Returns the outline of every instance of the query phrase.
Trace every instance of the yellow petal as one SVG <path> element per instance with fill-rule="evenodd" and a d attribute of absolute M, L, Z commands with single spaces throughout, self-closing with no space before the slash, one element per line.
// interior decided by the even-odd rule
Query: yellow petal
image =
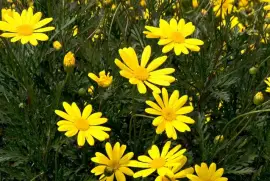
<path fill-rule="evenodd" d="M 142 54 L 141 61 L 141 67 L 145 67 L 148 62 L 151 55 L 151 46 L 147 45 L 149 46 L 146 46 Z"/>
<path fill-rule="evenodd" d="M 79 146 L 83 146 L 85 143 L 85 132 L 83 131 L 79 131 L 77 139 L 77 142 Z"/>
<path fill-rule="evenodd" d="M 146 108 L 145 111 L 146 113 L 156 115 L 161 115 L 161 112 L 155 109 L 151 108 Z"/>
<path fill-rule="evenodd" d="M 73 129 L 68 131 L 64 134 L 68 137 L 71 137 L 77 134 L 78 130 L 79 129 Z"/>
<path fill-rule="evenodd" d="M 153 159 L 159 158 L 160 156 L 160 152 L 157 146 L 155 145 L 153 145 L 149 151 L 148 149 L 148 152 L 149 156 Z"/>
<path fill-rule="evenodd" d="M 155 59 L 148 65 L 147 70 L 149 72 L 150 72 L 156 69 L 160 66 L 166 61 L 167 57 L 168 56 L 161 56 L 163 57 L 159 57 Z"/>
<path fill-rule="evenodd" d="M 171 145 L 171 141 L 167 141 L 162 150 L 161 157 L 165 157 L 167 154 L 169 150 Z"/>
<path fill-rule="evenodd" d="M 159 107 L 161 106 L 159 106 L 155 103 L 151 101 L 146 101 L 146 104 L 155 109 L 159 111 L 161 111 L 163 110 Z"/>
<path fill-rule="evenodd" d="M 82 114 L 82 118 L 85 119 L 87 119 L 88 118 L 92 111 L 92 105 L 87 105 L 84 109 Z"/>
<path fill-rule="evenodd" d="M 146 81 L 143 82 L 154 92 L 157 93 L 161 93 L 161 90 L 156 86 Z"/>
<path fill-rule="evenodd" d="M 140 81 L 137 85 L 137 86 L 139 93 L 144 94 L 145 94 L 147 90 L 146 91 L 146 87 L 142 81 Z"/>
<path fill-rule="evenodd" d="M 135 178 L 142 177 L 146 177 L 152 174 L 156 169 L 155 169 L 149 168 L 151 169 L 147 169 L 136 172 L 133 176 Z"/>
<path fill-rule="evenodd" d="M 164 88 L 162 88 L 162 94 L 163 102 L 165 106 L 166 107 L 167 107 L 169 103 L 168 100 L 169 102 L 168 97 L 168 93 L 166 89 Z"/>
<path fill-rule="evenodd" d="M 163 53 L 167 53 L 173 49 L 175 45 L 175 44 L 176 43 L 172 42 L 168 44 L 163 47 L 162 52 Z"/>
<path fill-rule="evenodd" d="M 115 176 L 117 180 L 118 181 L 126 181 L 125 175 L 120 171 L 118 170 L 115 171 Z"/>
<path fill-rule="evenodd" d="M 184 123 L 176 120 L 177 121 L 173 121 L 172 123 L 175 128 L 176 129 L 180 132 L 190 131 L 190 127 L 188 126 Z"/>
<path fill-rule="evenodd" d="M 38 45 L 38 41 L 36 39 L 32 38 L 31 40 L 30 38 L 30 43 L 34 46 Z"/>
<path fill-rule="evenodd" d="M 130 168 L 126 167 L 120 167 L 119 170 L 125 174 L 129 176 L 133 176 L 134 173 Z"/>
<path fill-rule="evenodd" d="M 105 146 L 106 152 L 108 156 L 112 161 L 113 157 L 113 152 L 111 151 L 113 151 L 112 148 L 111 144 L 108 142 L 107 142 Z"/>
<path fill-rule="evenodd" d="M 100 174 L 104 173 L 104 171 L 106 167 L 107 166 L 102 165 L 98 165 L 100 166 L 97 166 L 91 170 L 91 173 L 94 173 L 96 175 L 102 175 Z"/>
<path fill-rule="evenodd" d="M 55 29 L 55 27 L 47 27 L 43 28 L 34 30 L 35 33 L 38 33 L 39 31 L 39 33 L 51 31 Z"/>
<path fill-rule="evenodd" d="M 35 33 L 31 36 L 34 38 L 41 41 L 47 41 L 49 39 L 47 35 L 43 33 Z"/>
<path fill-rule="evenodd" d="M 54 19 L 52 18 L 46 18 L 40 21 L 34 25 L 34 29 L 37 29 L 43 26 L 44 26 L 49 23 Z"/>
<path fill-rule="evenodd" d="M 192 112 L 194 110 L 193 106 L 186 106 L 181 108 L 175 113 L 178 114 L 182 114 L 180 115 L 185 114 Z"/>
<path fill-rule="evenodd" d="M 174 106 L 173 106 L 175 110 L 177 110 L 183 106 L 185 103 L 186 105 L 187 99 L 188 101 L 188 96 L 186 95 L 183 96 L 179 98 L 181 99 L 179 99 L 175 102 Z"/>
<path fill-rule="evenodd" d="M 169 104 L 172 108 L 175 103 L 179 98 L 179 91 L 177 90 L 175 90 L 170 97 L 169 102 Z"/>

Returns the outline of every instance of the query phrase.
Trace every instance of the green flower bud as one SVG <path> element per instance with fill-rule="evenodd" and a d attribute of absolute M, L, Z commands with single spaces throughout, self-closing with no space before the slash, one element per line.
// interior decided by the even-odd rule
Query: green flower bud
<path fill-rule="evenodd" d="M 254 97 L 253 100 L 253 102 L 255 105 L 259 105 L 263 103 L 264 101 L 264 97 L 262 92 L 258 92 Z"/>
<path fill-rule="evenodd" d="M 84 96 L 86 93 L 86 89 L 82 88 L 80 88 L 78 92 L 78 93 L 80 96 Z"/>
<path fill-rule="evenodd" d="M 251 75 L 255 75 L 257 73 L 258 69 L 259 68 L 257 68 L 253 66 L 253 68 L 252 66 L 249 70 L 249 72 Z"/>

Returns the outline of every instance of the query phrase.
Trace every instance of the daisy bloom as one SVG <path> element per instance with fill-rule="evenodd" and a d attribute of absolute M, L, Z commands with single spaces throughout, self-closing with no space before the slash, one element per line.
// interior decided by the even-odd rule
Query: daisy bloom
<path fill-rule="evenodd" d="M 124 153 L 126 149 L 126 145 L 121 145 L 121 147 L 119 142 L 117 142 L 113 147 L 113 149 L 111 144 L 107 142 L 105 146 L 106 151 L 108 156 L 105 156 L 104 154 L 97 152 L 95 153 L 95 157 L 91 158 L 91 160 L 99 165 L 92 169 L 90 173 L 94 173 L 97 177 L 97 175 L 101 175 L 99 179 L 99 181 L 113 181 L 115 176 L 117 181 L 125 181 L 126 179 L 125 175 L 132 176 L 134 175 L 133 171 L 129 168 L 128 167 L 129 162 L 132 160 L 129 160 L 133 157 L 134 153 L 130 152 L 124 155 Z"/>
<path fill-rule="evenodd" d="M 175 18 L 172 18 L 169 23 L 166 21 L 162 19 L 160 19 L 159 28 L 148 26 L 144 27 L 150 31 L 144 31 L 144 35 L 145 33 L 147 38 L 160 38 L 159 42 L 158 43 L 159 45 L 164 46 L 162 50 L 163 53 L 167 53 L 173 49 L 176 55 L 180 55 L 181 53 L 188 54 L 189 54 L 189 50 L 194 51 L 200 51 L 200 49 L 199 45 L 203 45 L 205 43 L 204 42 L 198 39 L 192 38 L 186 38 L 195 32 L 195 27 L 192 23 L 192 22 L 185 23 L 185 19 L 180 19 L 178 23 Z"/>
<path fill-rule="evenodd" d="M 225 18 L 226 15 L 231 13 L 233 9 L 234 5 L 234 0 L 212 0 L 213 5 L 214 7 L 213 6 L 213 11 L 216 12 L 216 16 L 222 16 L 222 18 Z"/>
<path fill-rule="evenodd" d="M 180 132 L 190 131 L 190 127 L 186 124 L 193 124 L 196 122 L 191 118 L 184 115 L 191 112 L 192 112 L 194 108 L 190 105 L 186 106 L 184 106 L 188 100 L 188 96 L 187 95 L 179 96 L 179 91 L 175 90 L 169 98 L 168 91 L 164 88 L 162 88 L 162 99 L 159 94 L 153 92 L 153 95 L 157 103 L 150 101 L 146 101 L 146 104 L 150 106 L 152 108 L 146 108 L 145 111 L 146 113 L 158 116 L 153 120 L 152 124 L 157 127 L 156 132 L 157 134 L 161 134 L 162 132 L 166 131 L 167 137 L 170 138 L 177 139 L 177 134 L 175 130 L 175 129 Z"/>
<path fill-rule="evenodd" d="M 270 77 L 268 77 L 266 81 L 265 79 L 264 81 L 268 86 L 265 91 L 270 93 Z"/>
<path fill-rule="evenodd" d="M 33 10 L 34 9 L 30 8 L 27 10 L 23 10 L 21 14 L 21 16 L 18 12 L 13 12 L 13 17 L 9 16 L 10 15 L 5 15 L 4 18 L 5 21 L 0 21 L 0 30 L 5 31 L 0 36 L 7 38 L 12 38 L 10 42 L 15 42 L 19 40 L 21 40 L 21 44 L 25 44 L 29 42 L 33 45 L 35 46 L 39 43 L 38 42 L 37 40 L 44 41 L 48 41 L 48 36 L 43 32 L 51 31 L 55 29 L 55 27 L 49 26 L 51 27 L 47 27 L 41 28 L 51 22 L 54 18 L 46 18 L 42 20 L 41 19 L 42 13 L 40 12 L 33 14 Z"/>
<path fill-rule="evenodd" d="M 108 71 L 107 76 L 104 69 L 103 71 L 99 72 L 99 76 L 98 78 L 95 74 L 91 73 L 88 74 L 89 77 L 96 82 L 97 82 L 97 84 L 101 87 L 105 88 L 110 86 L 112 82 L 113 78 L 113 76 L 110 76 L 110 74 Z"/>
<path fill-rule="evenodd" d="M 121 70 L 120 75 L 128 79 L 131 84 L 137 85 L 138 92 L 144 95 L 147 91 L 146 86 L 153 90 L 154 92 L 161 93 L 160 89 L 155 85 L 164 86 L 170 86 L 170 84 L 176 80 L 173 76 L 169 76 L 176 70 L 173 68 L 166 68 L 155 70 L 162 65 L 166 60 L 167 56 L 158 57 L 152 61 L 148 64 L 151 54 L 151 48 L 148 44 L 148 46 L 144 48 L 141 58 L 141 62 L 139 63 L 137 56 L 133 48 L 129 47 L 130 48 L 124 48 L 119 50 L 120 57 L 123 59 L 123 64 L 119 59 L 115 59 L 115 63 Z"/>
<path fill-rule="evenodd" d="M 154 172 L 156 171 L 161 175 L 167 175 L 165 174 L 171 170 L 168 168 L 175 166 L 179 166 L 184 156 L 183 154 L 185 153 L 186 149 L 181 149 L 180 151 L 181 146 L 180 144 L 176 146 L 172 149 L 170 150 L 171 145 L 171 141 L 167 141 L 162 150 L 161 154 L 159 149 L 156 145 L 152 145 L 151 149 L 149 150 L 148 151 L 149 156 L 143 155 L 139 156 L 138 159 L 140 161 L 131 161 L 129 165 L 133 167 L 141 168 L 145 168 L 144 169 L 137 172 L 132 176 L 135 178 L 142 177 L 146 177 L 150 175 Z"/>
<path fill-rule="evenodd" d="M 72 137 L 78 133 L 77 140 L 77 142 L 79 146 L 83 146 L 85 144 L 85 140 L 87 141 L 89 145 L 93 146 L 95 141 L 94 142 L 94 138 L 100 141 L 104 141 L 104 140 L 109 138 L 109 135 L 105 132 L 111 130 L 110 128 L 102 126 L 99 126 L 107 122 L 107 118 L 102 118 L 102 113 L 100 112 L 92 113 L 92 105 L 87 105 L 84 109 L 82 113 L 76 104 L 77 103 L 72 103 L 70 106 L 67 102 L 63 102 L 63 106 L 66 112 L 61 111 L 59 110 L 55 110 L 55 113 L 63 119 L 57 122 L 58 127 L 58 131 L 63 132 L 67 132 L 64 134 L 68 137 Z"/>
<path fill-rule="evenodd" d="M 228 181 L 228 179 L 224 177 L 222 177 L 223 174 L 225 169 L 221 168 L 217 170 L 216 169 L 216 164 L 214 163 L 211 164 L 209 168 L 208 167 L 206 163 L 202 163 L 201 166 L 201 168 L 199 165 L 195 165 L 195 170 L 197 174 L 197 177 L 196 175 L 188 174 L 187 177 L 188 178 L 192 181 Z"/>
<path fill-rule="evenodd" d="M 180 181 L 180 179 L 185 178 L 187 174 L 193 174 L 194 170 L 192 167 L 181 170 L 186 163 L 187 161 L 187 157 L 185 156 L 184 155 L 180 161 L 179 160 L 179 165 L 170 168 L 170 170 L 166 173 L 164 173 L 158 176 L 155 180 L 156 181 Z"/>

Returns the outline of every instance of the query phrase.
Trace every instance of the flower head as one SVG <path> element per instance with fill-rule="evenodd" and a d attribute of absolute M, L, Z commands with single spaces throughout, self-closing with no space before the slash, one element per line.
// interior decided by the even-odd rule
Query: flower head
<path fill-rule="evenodd" d="M 160 174 L 155 180 L 156 181 L 178 181 L 178 179 L 180 179 L 185 178 L 187 174 L 193 174 L 194 170 L 192 167 L 181 170 L 186 163 L 187 162 L 187 158 L 188 157 L 184 156 L 179 161 L 179 165 L 171 167 L 167 172 L 161 173 Z"/>
<path fill-rule="evenodd" d="M 62 132 L 66 131 L 65 135 L 68 137 L 72 137 L 78 133 L 77 140 L 77 142 L 79 146 L 83 146 L 85 144 L 85 140 L 87 140 L 88 144 L 92 146 L 94 145 L 94 138 L 100 141 L 104 141 L 104 140 L 109 138 L 109 135 L 105 132 L 111 130 L 110 128 L 102 126 L 99 126 L 107 122 L 107 118 L 102 118 L 102 113 L 100 112 L 92 113 L 92 105 L 87 105 L 84 109 L 82 113 L 76 104 L 77 103 L 72 103 L 70 106 L 67 102 L 63 102 L 63 106 L 66 112 L 61 111 L 59 110 L 55 110 L 55 113 L 59 116 L 63 118 L 64 119 L 57 122 L 58 127 L 58 131 Z"/>
<path fill-rule="evenodd" d="M 186 24 L 184 19 L 180 19 L 178 23 L 176 19 L 172 18 L 169 23 L 166 21 L 162 19 L 160 19 L 159 28 L 150 26 L 146 26 L 145 28 L 150 31 L 144 31 L 144 35 L 145 33 L 147 38 L 160 38 L 158 44 L 164 46 L 162 50 L 163 53 L 167 53 L 173 49 L 176 55 L 180 55 L 181 53 L 188 54 L 189 54 L 189 50 L 194 51 L 200 51 L 200 49 L 199 45 L 203 45 L 205 43 L 204 42 L 198 39 L 192 38 L 186 38 L 195 32 L 195 27 L 192 23 L 192 22 L 187 23 Z"/>
<path fill-rule="evenodd" d="M 135 178 L 142 177 L 146 177 L 150 175 L 154 172 L 157 171 L 159 175 L 166 175 L 166 173 L 170 172 L 170 168 L 172 167 L 181 165 L 181 160 L 183 159 L 186 149 L 181 149 L 180 151 L 181 146 L 180 144 L 176 146 L 172 149 L 170 150 L 171 145 L 171 141 L 167 141 L 162 150 L 161 154 L 159 149 L 156 145 L 152 145 L 151 149 L 149 150 L 148 151 L 149 156 L 143 155 L 139 156 L 138 159 L 140 161 L 132 161 L 129 165 L 133 167 L 141 168 L 145 168 L 144 169 L 137 172 L 132 176 Z"/>
<path fill-rule="evenodd" d="M 268 77 L 266 81 L 265 79 L 264 81 L 268 86 L 265 91 L 270 93 L 270 77 Z"/>
<path fill-rule="evenodd" d="M 142 94 L 146 93 L 147 90 L 146 87 L 147 86 L 155 92 L 161 92 L 159 88 L 155 85 L 166 86 L 170 86 L 171 83 L 175 81 L 174 77 L 169 75 L 176 70 L 173 68 L 166 68 L 155 70 L 162 65 L 166 60 L 167 56 L 158 57 L 148 64 L 151 54 L 151 46 L 146 46 L 142 54 L 141 59 L 140 65 L 137 56 L 133 48 L 129 47 L 130 48 L 124 48 L 119 50 L 119 53 L 124 63 L 122 63 L 119 59 L 115 59 L 115 63 L 121 70 L 120 75 L 128 79 L 131 84 L 136 84 L 139 92 Z"/>
<path fill-rule="evenodd" d="M 53 46 L 56 50 L 60 50 L 62 47 L 61 43 L 59 41 L 55 41 L 53 42 Z"/>
<path fill-rule="evenodd" d="M 109 75 L 111 74 L 108 72 L 106 76 L 105 70 L 104 70 L 99 73 L 99 77 L 98 78 L 95 74 L 91 73 L 88 74 L 89 77 L 96 82 L 97 82 L 97 83 L 100 87 L 104 87 L 105 88 L 110 86 L 112 82 L 113 78 L 114 77 Z"/>
<path fill-rule="evenodd" d="M 48 41 L 48 36 L 43 32 L 51 31 L 55 29 L 55 27 L 51 27 L 53 26 L 42 28 L 42 27 L 49 23 L 54 19 L 52 18 L 46 18 L 42 20 L 41 19 L 42 13 L 40 12 L 33 14 L 33 10 L 34 9 L 30 8 L 27 10 L 23 10 L 21 14 L 21 16 L 18 12 L 13 12 L 13 18 L 9 15 L 5 15 L 4 17 L 4 21 L 0 21 L 0 30 L 5 31 L 0 36 L 8 38 L 12 37 L 11 42 L 15 42 L 19 40 L 21 40 L 21 44 L 25 44 L 29 42 L 33 45 L 35 46 L 39 43 L 38 42 L 37 40 L 44 41 Z"/>
<path fill-rule="evenodd" d="M 256 105 L 259 105 L 263 103 L 264 101 L 264 96 L 262 92 L 257 92 L 254 97 L 253 99 L 253 103 Z"/>
<path fill-rule="evenodd" d="M 216 12 L 216 16 L 222 16 L 222 18 L 226 18 L 224 17 L 228 14 L 231 14 L 232 10 L 233 12 L 234 3 L 233 5 L 234 1 L 235 0 L 212 0 L 214 8 L 213 9 L 214 12 Z"/>
<path fill-rule="evenodd" d="M 177 139 L 177 134 L 175 130 L 175 129 L 180 132 L 190 131 L 190 127 L 186 124 L 193 124 L 195 121 L 191 118 L 187 116 L 184 115 L 193 111 L 193 106 L 184 106 L 188 100 L 188 96 L 186 95 L 185 95 L 181 97 L 179 95 L 179 91 L 175 90 L 169 98 L 168 91 L 164 88 L 162 88 L 162 99 L 159 94 L 155 93 L 153 93 L 153 95 L 157 103 L 150 101 L 146 101 L 146 104 L 150 106 L 152 108 L 146 108 L 145 111 L 146 112 L 153 115 L 159 116 L 155 118 L 152 123 L 155 126 L 157 126 L 156 132 L 157 134 L 161 134 L 162 132 L 166 131 L 167 137 L 170 138 Z"/>
<path fill-rule="evenodd" d="M 192 4 L 193 8 L 197 8 L 198 6 L 198 0 L 192 0 Z"/>
<path fill-rule="evenodd" d="M 72 69 L 75 65 L 75 58 L 74 54 L 70 51 L 65 55 L 63 63 L 66 70 L 67 69 Z"/>
<path fill-rule="evenodd" d="M 208 167 L 206 163 L 202 163 L 201 166 L 201 168 L 199 165 L 195 165 L 195 170 L 198 176 L 189 174 L 186 176 L 192 181 L 228 181 L 228 179 L 222 176 L 224 172 L 224 170 L 225 169 L 221 168 L 217 170 L 216 169 L 216 164 L 214 163 L 211 164 L 209 168 Z"/>
<path fill-rule="evenodd" d="M 97 166 L 91 170 L 91 173 L 93 173 L 96 175 L 101 175 L 99 179 L 99 180 L 104 181 L 113 181 L 115 176 L 117 181 L 122 181 L 126 180 L 125 175 L 131 176 L 134 174 L 132 170 L 128 167 L 131 158 L 133 157 L 134 153 L 130 152 L 124 155 L 124 153 L 126 149 L 126 145 L 121 145 L 121 147 L 119 142 L 117 142 L 113 147 L 113 149 L 111 144 L 107 142 L 105 146 L 106 151 L 108 156 L 105 156 L 104 154 L 97 152 L 95 153 L 95 157 L 91 158 L 92 161 L 99 164 L 99 166 Z"/>

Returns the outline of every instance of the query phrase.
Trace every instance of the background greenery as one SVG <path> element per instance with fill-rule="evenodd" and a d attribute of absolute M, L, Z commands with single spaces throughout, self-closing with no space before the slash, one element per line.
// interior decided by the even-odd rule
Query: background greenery
<path fill-rule="evenodd" d="M 170 52 L 166 66 L 174 67 L 176 71 L 173 75 L 178 79 L 169 89 L 170 93 L 177 88 L 182 95 L 187 94 L 193 98 L 194 111 L 191 115 L 196 121 L 190 133 L 182 133 L 174 144 L 182 144 L 188 151 L 188 167 L 203 162 L 209 163 L 214 162 L 225 169 L 225 175 L 231 181 L 251 180 L 256 181 L 268 181 L 270 174 L 269 159 L 270 149 L 269 96 L 264 92 L 265 102 L 259 106 L 253 105 L 253 96 L 259 91 L 264 91 L 267 85 L 262 81 L 269 76 L 269 43 L 261 44 L 261 37 L 266 37 L 267 32 L 263 30 L 264 20 L 264 14 L 261 4 L 257 3 L 255 7 L 258 11 L 252 16 L 248 16 L 238 13 L 241 20 L 249 27 L 242 33 L 235 30 L 230 30 L 230 23 L 220 30 L 216 29 L 220 24 L 220 18 L 216 18 L 207 0 L 201 0 L 199 8 L 193 9 L 190 0 L 166 2 L 157 7 L 158 1 L 147 1 L 147 7 L 149 11 L 149 19 L 144 19 L 145 7 L 140 6 L 137 0 L 131 1 L 129 5 L 126 1 L 115 1 L 98 7 L 96 1 L 90 0 L 85 4 L 63 0 L 34 0 L 35 11 L 41 11 L 44 17 L 54 17 L 53 24 L 57 29 L 50 34 L 50 40 L 35 47 L 18 43 L 10 43 L 8 39 L 1 38 L 0 52 L 0 180 L 58 180 L 77 180 L 88 181 L 96 179 L 90 172 L 94 165 L 90 160 L 96 151 L 104 152 L 104 143 L 99 143 L 92 147 L 86 144 L 82 149 L 77 146 L 75 138 L 68 138 L 57 131 L 56 122 L 60 119 L 54 114 L 54 109 L 62 109 L 62 101 L 75 102 L 83 108 L 84 104 L 89 103 L 93 105 L 95 111 L 101 111 L 109 120 L 107 125 L 112 128 L 109 141 L 113 144 L 117 141 L 127 145 L 128 151 L 133 151 L 136 156 L 144 153 L 154 143 L 161 147 L 167 139 L 164 135 L 155 136 L 155 128 L 151 124 L 151 119 L 143 117 L 146 99 L 152 99 L 151 93 L 140 95 L 135 88 L 119 75 L 118 69 L 114 64 L 114 58 L 119 58 L 118 49 L 130 46 L 134 47 L 139 56 L 144 48 L 149 43 L 152 47 L 152 58 L 162 55 L 161 48 L 157 44 L 157 40 L 146 39 L 143 33 L 145 25 L 157 25 L 161 15 L 168 20 L 175 14 L 192 22 L 197 28 L 195 35 L 205 42 L 200 52 L 187 55 L 176 56 Z M 90 72 L 97 73 L 103 69 L 110 71 L 114 78 L 112 86 L 106 90 L 99 87 L 86 76 Z M 69 51 L 75 52 L 76 58 L 76 66 L 73 74 L 65 82 L 66 76 L 62 63 L 64 55 Z M 77 93 L 80 88 L 87 89 L 91 84 L 95 87 L 94 95 L 87 94 L 82 96 Z M 28 1 L 15 2 L 17 12 L 28 7 Z M 59 51 L 54 50 L 51 43 L 56 40 L 60 41 L 64 47 Z M 258 66 L 258 73 L 254 75 L 249 75 L 249 69 L 253 66 Z M 224 141 L 214 144 L 214 138 L 218 135 L 224 135 Z M 76 36 L 72 36 L 74 25 L 78 25 L 79 32 Z M 207 15 L 201 15 L 201 8 L 209 7 Z M 3 1 L 3 7 L 9 7 L 10 3 Z M 206 119 L 211 112 L 211 120 L 206 124 Z M 112 3 L 116 4 L 116 9 L 111 9 Z M 95 34 L 100 36 L 93 41 L 92 39 Z M 173 8 L 176 2 L 181 5 Z M 254 43 L 254 49 L 248 48 Z M 149 177 L 143 180 L 154 180 Z M 219 108 L 221 100 L 224 104 Z M 245 54 L 240 53 L 245 48 Z"/>

